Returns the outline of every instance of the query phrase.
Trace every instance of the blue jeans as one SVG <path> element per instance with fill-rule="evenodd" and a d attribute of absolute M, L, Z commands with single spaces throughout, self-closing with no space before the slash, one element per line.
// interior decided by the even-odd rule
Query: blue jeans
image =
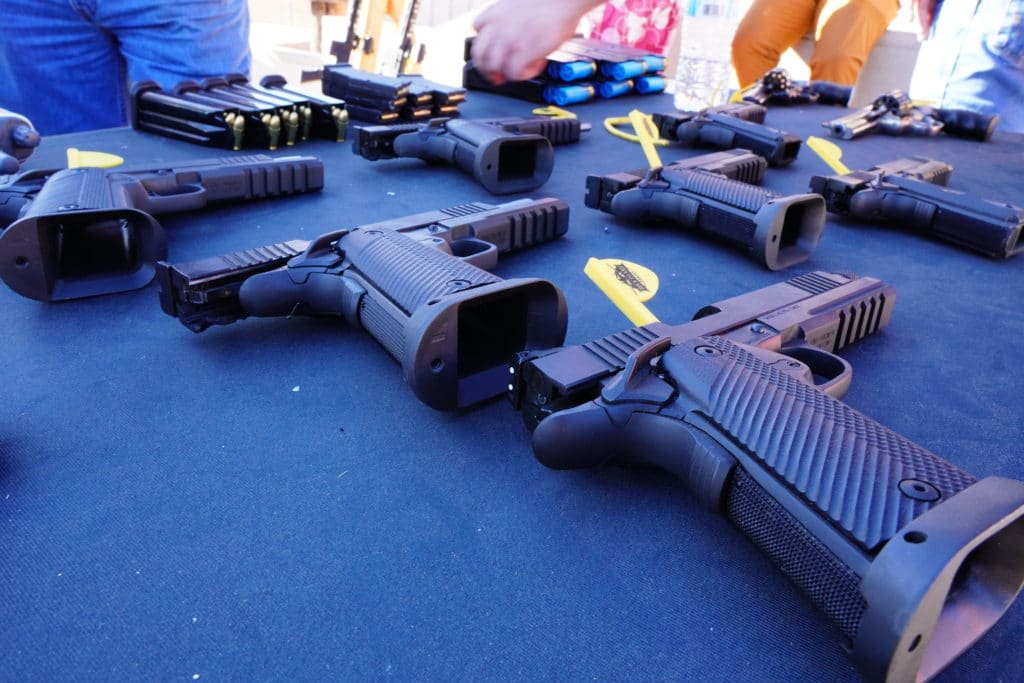
<path fill-rule="evenodd" d="M 43 135 L 127 125 L 130 105 L 129 83 L 150 79 L 168 89 L 181 80 L 250 72 L 249 18 L 246 0 L 2 0 L 0 16 L 0 106 L 26 116 Z"/>
<path fill-rule="evenodd" d="M 911 95 L 916 99 L 928 100 L 943 108 L 964 109 L 1001 116 L 997 130 L 1024 133 L 1024 0 L 947 0 L 942 5 L 932 29 L 920 52 L 911 87 Z"/>

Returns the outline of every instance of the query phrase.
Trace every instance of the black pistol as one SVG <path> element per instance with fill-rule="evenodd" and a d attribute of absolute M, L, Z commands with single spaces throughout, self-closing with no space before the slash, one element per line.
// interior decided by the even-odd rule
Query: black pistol
<path fill-rule="evenodd" d="M 828 211 L 873 223 L 896 224 L 993 258 L 1007 258 L 1024 250 L 1024 208 L 983 199 L 943 187 L 953 169 L 946 163 L 920 157 L 911 157 L 864 170 L 830 176 L 812 176 L 809 189 L 824 198 Z"/>
<path fill-rule="evenodd" d="M 498 205 L 469 204 L 327 233 L 312 242 L 289 242 L 183 264 L 158 264 L 161 308 L 196 333 L 216 324 L 228 324 L 247 317 L 304 315 L 337 317 L 371 334 L 402 366 L 405 379 L 422 402 L 442 411 L 462 408 L 501 394 L 508 383 L 507 362 L 516 351 L 562 343 L 568 322 L 564 295 L 551 281 L 533 278 L 505 280 L 486 271 L 497 263 L 498 256 L 561 238 L 568 228 L 568 208 L 561 200 L 549 199 L 526 199 Z"/>
<path fill-rule="evenodd" d="M 552 146 L 577 142 L 585 127 L 575 118 L 526 117 L 476 120 L 437 118 L 425 124 L 385 125 L 360 127 L 355 136 L 352 149 L 356 154 L 370 160 L 405 157 L 418 158 L 431 163 L 451 164 L 471 175 L 491 193 L 498 195 L 535 190 L 547 181 L 553 169 L 554 153 Z"/>
<path fill-rule="evenodd" d="M 155 263 L 167 256 L 167 238 L 155 215 L 200 209 L 210 203 L 244 201 L 317 191 L 324 186 L 323 164 L 318 158 L 306 156 L 276 157 L 253 155 L 193 161 L 187 163 L 113 168 L 77 168 L 33 173 L 31 177 L 19 176 L 24 197 L 8 197 L 8 201 L 18 204 L 18 214 L 0 236 L 0 278 L 17 293 L 36 300 L 51 301 L 79 298 L 140 288 L 152 281 Z"/>
<path fill-rule="evenodd" d="M 531 431 L 534 455 L 549 468 L 576 469 L 613 463 L 654 465 L 674 474 L 701 503 L 729 519 L 836 626 L 852 659 L 867 681 L 926 681 L 942 670 L 999 620 L 1024 586 L 1024 483 L 1000 477 L 977 478 L 840 402 L 845 386 L 830 377 L 849 378 L 848 365 L 832 352 L 885 326 L 892 311 L 892 290 L 876 280 L 816 272 L 700 309 L 693 321 L 678 326 L 649 325 L 578 346 L 519 353 L 513 364 L 509 397 Z"/>

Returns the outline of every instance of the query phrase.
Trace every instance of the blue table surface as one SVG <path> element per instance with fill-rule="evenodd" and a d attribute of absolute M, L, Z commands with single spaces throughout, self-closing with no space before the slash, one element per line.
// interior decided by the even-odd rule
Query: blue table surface
<path fill-rule="evenodd" d="M 703 508 L 670 475 L 650 469 L 547 470 L 534 459 L 522 421 L 502 398 L 461 413 L 439 413 L 415 400 L 395 362 L 368 336 L 332 319 L 250 319 L 195 335 L 160 310 L 155 283 L 142 290 L 57 304 L 36 302 L 1 287 L 4 406 L 0 419 L 0 678 L 8 680 L 299 680 L 422 679 L 695 680 L 859 680 L 836 631 L 726 519 Z M 992 260 L 896 227 L 869 227 L 831 218 L 811 260 L 777 274 L 732 249 L 669 227 L 631 225 L 583 206 L 584 177 L 643 167 L 640 146 L 608 135 L 600 125 L 606 116 L 672 110 L 668 96 L 585 104 L 575 111 L 594 127 L 578 145 L 557 148 L 555 174 L 534 196 L 559 196 L 572 207 L 566 239 L 506 258 L 495 270 L 501 277 L 546 276 L 565 290 L 570 312 L 567 344 L 584 342 L 631 326 L 582 272 L 587 257 L 618 257 L 646 265 L 660 275 L 661 289 L 648 306 L 665 322 L 684 322 L 705 305 L 817 269 L 874 276 L 894 285 L 899 295 L 891 325 L 843 352 L 856 371 L 846 403 L 978 477 L 992 475 L 1024 480 L 1022 390 L 1024 386 L 1024 257 Z M 174 263 L 473 201 L 501 202 L 459 171 L 407 159 L 371 163 L 352 154 L 350 145 L 316 141 L 274 154 L 314 154 L 326 164 L 326 188 L 319 194 L 163 216 Z M 1024 206 L 1024 138 L 998 132 L 989 143 L 936 138 L 874 136 L 843 143 L 844 162 L 854 169 L 916 153 L 947 161 L 956 168 L 949 188 Z M 180 162 L 227 153 L 122 129 L 47 138 L 25 168 L 60 166 L 67 147 L 114 152 L 131 164 Z M 1024 606 L 1018 601 L 995 627 L 941 675 L 938 680 L 1024 681 Z M 811 106 L 771 109 L 768 124 L 807 137 L 843 110 Z M 794 164 L 767 172 L 766 187 L 784 193 L 806 192 L 808 177 L 829 169 L 806 148 Z M 529 115 L 530 104 L 472 92 L 462 110 L 466 116 Z M 695 156 L 699 150 L 662 148 L 664 160 Z"/>

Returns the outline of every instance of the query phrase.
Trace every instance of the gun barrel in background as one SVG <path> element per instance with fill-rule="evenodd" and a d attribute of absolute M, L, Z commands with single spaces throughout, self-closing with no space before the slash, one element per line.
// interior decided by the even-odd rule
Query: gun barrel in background
<path fill-rule="evenodd" d="M 892 135 L 901 135 L 909 132 L 917 135 L 934 136 L 940 133 L 977 141 L 986 141 L 990 139 L 998 123 L 998 117 L 968 111 L 915 106 L 903 92 L 896 90 L 880 96 L 870 105 L 851 114 L 821 123 L 833 138 L 851 139 L 876 131 Z"/>
<path fill-rule="evenodd" d="M 749 150 L 763 157 L 773 166 L 782 166 L 790 163 L 798 157 L 801 143 L 801 137 L 763 125 L 764 107 L 750 103 L 737 103 L 693 113 L 654 113 L 651 118 L 663 139 L 693 147 L 708 147 L 721 149 L 740 148 Z"/>
<path fill-rule="evenodd" d="M 870 112 L 858 111 L 851 114 L 828 121 L 822 123 L 832 137 L 847 140 L 872 132 L 881 125 L 879 118 L 870 116 Z"/>
<path fill-rule="evenodd" d="M 763 105 L 768 104 L 803 104 L 810 103 L 847 105 L 852 94 L 852 87 L 825 81 L 812 81 L 804 82 L 791 80 L 786 69 L 773 69 L 766 73 L 757 83 L 747 90 L 743 91 L 743 100 Z"/>
<path fill-rule="evenodd" d="M 203 160 L 175 166 L 64 169 L 51 175 L 26 210 L 0 236 L 0 278 L 17 293 L 38 300 L 64 300 L 130 290 L 145 286 L 153 279 L 155 262 L 166 258 L 167 242 L 163 229 L 152 215 L 203 208 L 209 202 L 234 202 L 316 191 L 323 188 L 323 164 L 314 157 L 269 157 L 264 154 Z"/>
<path fill-rule="evenodd" d="M 946 242 L 995 258 L 1008 258 L 1024 250 L 1024 208 L 985 200 L 927 182 L 935 174 L 926 174 L 922 180 L 906 173 L 881 174 L 863 171 L 856 171 L 845 175 L 811 177 L 810 189 L 825 199 L 828 211 L 875 223 L 892 223 L 924 233 Z"/>

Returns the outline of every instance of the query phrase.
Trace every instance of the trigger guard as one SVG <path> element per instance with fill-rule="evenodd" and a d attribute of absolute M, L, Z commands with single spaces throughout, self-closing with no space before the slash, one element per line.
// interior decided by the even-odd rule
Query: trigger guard
<path fill-rule="evenodd" d="M 853 368 L 844 358 L 808 344 L 802 344 L 786 348 L 780 349 L 780 353 L 804 365 L 810 373 L 811 379 L 810 384 L 827 395 L 838 400 L 843 398 L 848 391 L 852 382 Z M 816 378 L 823 378 L 823 381 L 817 381 Z"/>
<path fill-rule="evenodd" d="M 845 396 L 852 382 L 852 366 L 840 357 L 808 344 L 800 344 L 794 346 L 773 350 L 743 345 L 745 349 L 772 367 L 838 400 Z"/>
<path fill-rule="evenodd" d="M 495 244 L 473 237 L 453 241 L 449 246 L 450 252 L 455 256 L 470 264 L 487 271 L 493 270 L 498 261 L 498 248 Z"/>
<path fill-rule="evenodd" d="M 128 176 L 128 182 L 123 185 L 125 193 L 131 198 L 129 205 L 152 214 L 170 213 L 197 210 L 204 208 L 208 202 L 208 192 L 202 184 L 196 183 L 185 183 L 174 185 L 164 192 L 160 182 L 130 182 L 135 180 Z"/>

